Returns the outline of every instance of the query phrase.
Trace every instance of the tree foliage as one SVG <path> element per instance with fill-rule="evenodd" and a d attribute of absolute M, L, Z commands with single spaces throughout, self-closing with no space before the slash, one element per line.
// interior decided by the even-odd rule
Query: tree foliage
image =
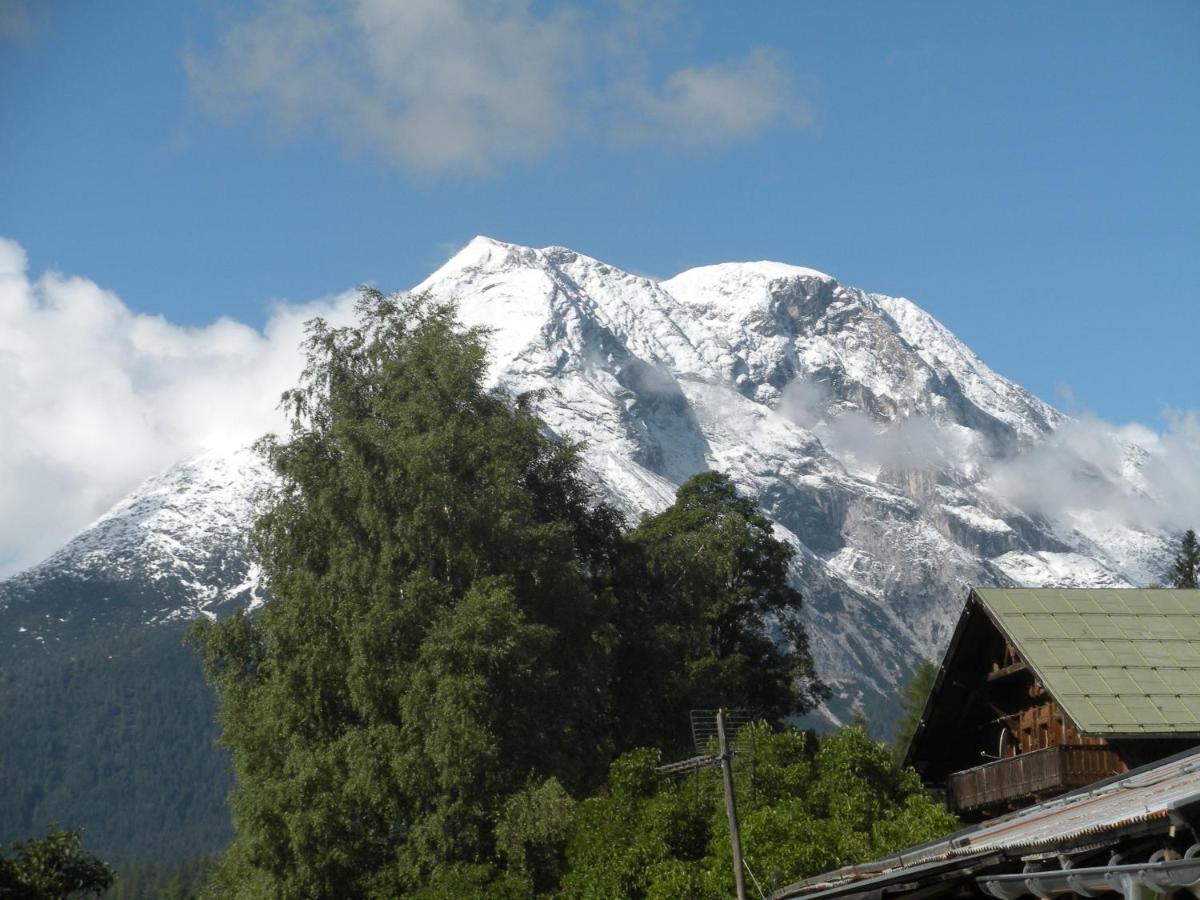
<path fill-rule="evenodd" d="M 577 790 L 588 785 L 610 751 L 598 693 L 609 636 L 602 594 L 592 589 L 617 541 L 618 519 L 608 508 L 592 503 L 573 446 L 551 440 L 526 405 L 483 387 L 486 355 L 481 333 L 458 327 L 451 307 L 367 293 L 360 305 L 360 328 L 333 329 L 318 320 L 310 326 L 307 368 L 300 386 L 284 395 L 292 427 L 287 441 L 261 444 L 283 483 L 257 527 L 254 544 L 275 597 L 257 617 L 241 615 L 201 628 L 197 638 L 220 697 L 224 742 L 232 749 L 238 785 L 231 798 L 237 837 L 218 874 L 218 886 L 229 896 L 317 897 L 394 896 L 426 884 L 436 869 L 491 860 L 495 848 L 491 829 L 504 804 L 531 776 L 552 777 Z"/>
<path fill-rule="evenodd" d="M 113 872 L 107 863 L 81 849 L 81 833 L 51 827 L 44 839 L 16 842 L 11 846 L 11 855 L 0 852 L 0 898 L 7 900 L 65 900 L 72 897 L 98 896 L 113 884 Z"/>
<path fill-rule="evenodd" d="M 872 858 L 946 834 L 957 826 L 957 820 L 925 794 L 915 772 L 897 767 L 887 746 L 872 742 L 861 727 L 850 726 L 822 739 L 793 728 L 776 733 L 761 723 L 741 733 L 735 771 L 745 859 L 753 876 L 765 891 L 780 887 L 809 875 Z M 657 751 L 637 750 L 614 761 L 607 790 L 581 803 L 567 857 L 570 868 L 562 883 L 562 896 L 576 900 L 666 900 L 670 898 L 725 898 L 733 893 L 732 863 L 719 769 L 708 769 L 682 778 L 664 779 L 653 772 L 661 757 Z"/>
<path fill-rule="evenodd" d="M 485 387 L 485 334 L 457 324 L 452 306 L 365 293 L 356 327 L 334 329 L 319 321 L 310 324 L 307 366 L 300 385 L 283 396 L 291 427 L 284 441 L 265 439 L 260 446 L 282 481 L 258 522 L 253 543 L 274 598 L 258 613 L 198 625 L 194 637 L 219 696 L 223 743 L 232 751 L 237 784 L 231 798 L 236 839 L 216 871 L 210 892 L 220 897 L 525 897 L 551 888 L 562 875 L 575 801 L 603 782 L 610 759 L 640 742 L 665 743 L 688 706 L 736 699 L 775 718 L 807 709 L 822 694 L 797 617 L 800 595 L 786 583 L 791 550 L 773 538 L 768 522 L 719 475 L 701 475 L 684 485 L 674 506 L 626 535 L 620 515 L 595 499 L 581 473 L 578 447 L 550 438 L 528 402 Z"/>
<path fill-rule="evenodd" d="M 1179 547 L 1170 572 L 1170 584 L 1176 588 L 1195 588 L 1200 587 L 1200 545 L 1194 530 L 1188 529 L 1181 537 Z"/>
<path fill-rule="evenodd" d="M 911 678 L 905 683 L 900 692 L 901 713 L 893 742 L 893 750 L 898 762 L 904 758 L 911 740 L 919 724 L 939 670 L 937 664 L 922 658 Z"/>
<path fill-rule="evenodd" d="M 622 639 L 617 700 L 624 713 L 626 745 L 658 746 L 673 752 L 683 747 L 687 735 L 679 729 L 689 709 L 723 706 L 753 707 L 773 722 L 809 711 L 829 694 L 817 676 L 800 618 L 801 594 L 788 583 L 788 567 L 795 550 L 774 537 L 770 523 L 724 474 L 706 471 L 682 484 L 673 505 L 658 515 L 646 517 L 631 534 L 617 582 L 624 599 L 619 626 Z"/>

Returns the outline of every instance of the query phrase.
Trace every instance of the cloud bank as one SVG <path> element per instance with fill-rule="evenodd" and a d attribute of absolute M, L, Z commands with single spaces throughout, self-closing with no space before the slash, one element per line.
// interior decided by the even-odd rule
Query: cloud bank
<path fill-rule="evenodd" d="M 229 26 L 212 53 L 190 53 L 184 56 L 192 91 L 208 110 L 224 117 L 259 116 L 286 133 L 311 129 L 353 152 L 368 152 L 415 172 L 487 174 L 508 162 L 541 158 L 574 135 L 621 144 L 709 145 L 753 138 L 775 125 L 803 125 L 809 120 L 779 54 L 758 47 L 743 58 L 677 69 L 656 84 L 645 65 L 649 35 L 663 27 L 665 15 L 632 2 L 618 4 L 606 19 L 562 4 L 540 13 L 528 0 L 404 0 L 361 0 L 338 6 L 271 0 L 256 13 Z"/>
<path fill-rule="evenodd" d="M 1016 456 L 997 462 L 988 473 L 987 485 L 997 496 L 1029 512 L 1051 516 L 1064 510 L 1097 519 L 1110 526 L 1141 530 L 1179 532 L 1188 528 L 1200 528 L 1200 419 L 1195 412 L 1166 414 L 1166 429 L 1160 433 L 1136 424 L 1117 427 L 1089 414 L 1063 424 L 1045 441 Z"/>
<path fill-rule="evenodd" d="M 996 500 L 1027 513 L 1068 522 L 1077 517 L 1103 527 L 1175 534 L 1189 528 L 1200 528 L 1200 419 L 1195 412 L 1166 412 L 1163 430 L 1157 431 L 1138 424 L 1115 425 L 1088 413 L 1065 421 L 1045 441 L 999 457 L 970 430 L 917 415 L 885 426 L 857 410 L 836 410 L 827 385 L 798 378 L 785 388 L 779 412 L 816 435 L 842 461 L 867 469 L 896 468 L 911 471 L 941 469 L 955 472 L 981 484 Z"/>
<path fill-rule="evenodd" d="M 304 321 L 318 314 L 338 323 L 351 320 L 352 294 L 308 304 L 276 306 L 263 332 L 225 318 L 202 328 L 178 327 L 162 317 L 133 313 L 118 297 L 86 279 L 46 272 L 34 281 L 28 273 L 25 253 L 16 242 L 0 238 L 0 469 L 0 577 L 40 561 L 147 477 L 204 448 L 246 444 L 281 422 L 276 406 L 280 393 L 296 381 L 302 365 L 300 346 Z"/>
<path fill-rule="evenodd" d="M 798 377 L 786 386 L 780 399 L 779 412 L 790 420 L 810 431 L 843 462 L 862 470 L 897 469 L 915 471 L 934 469 L 949 469 L 968 475 L 976 473 L 985 453 L 977 435 L 969 429 L 954 425 L 943 425 L 923 416 L 912 416 L 883 426 L 867 414 L 857 410 L 835 409 L 832 394 L 827 384 Z"/>

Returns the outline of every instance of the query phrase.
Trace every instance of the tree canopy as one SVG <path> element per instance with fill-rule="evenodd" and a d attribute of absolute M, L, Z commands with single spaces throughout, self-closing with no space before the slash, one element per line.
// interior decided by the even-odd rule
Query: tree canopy
<path fill-rule="evenodd" d="M 801 595 L 788 581 L 788 567 L 795 550 L 775 537 L 769 522 L 749 499 L 740 495 L 726 474 L 706 471 L 682 484 L 673 505 L 659 514 L 645 517 L 630 535 L 616 584 L 624 600 L 620 608 L 621 658 L 618 665 L 618 703 L 625 712 L 626 746 L 659 746 L 673 753 L 687 737 L 683 728 L 689 708 L 751 707 L 774 722 L 809 711 L 829 694 L 816 673 L 800 617 Z"/>
<path fill-rule="evenodd" d="M 64 900 L 68 898 L 100 895 L 113 884 L 113 871 L 107 863 L 81 849 L 81 832 L 51 827 L 44 839 L 15 842 L 11 848 L 11 855 L 0 852 L 0 898 L 7 900 Z"/>
<path fill-rule="evenodd" d="M 612 750 L 601 705 L 606 647 L 610 641 L 602 595 L 591 588 L 616 544 L 619 519 L 605 506 L 595 504 L 579 473 L 576 447 L 550 439 L 527 406 L 484 387 L 486 356 L 482 333 L 457 326 L 452 307 L 367 293 L 359 305 L 360 326 L 335 330 L 319 320 L 310 326 L 307 369 L 300 385 L 283 396 L 292 424 L 286 441 L 264 440 L 261 446 L 283 481 L 257 526 L 254 545 L 275 598 L 255 617 L 240 614 L 197 633 L 208 670 L 219 691 L 224 742 L 233 752 L 237 784 L 231 802 L 237 837 L 218 874 L 229 896 L 311 897 L 394 896 L 423 884 L 438 866 L 491 858 L 491 830 L 503 801 L 530 777 L 553 776 L 576 788 L 586 786 Z"/>
<path fill-rule="evenodd" d="M 873 858 L 944 835 L 957 827 L 957 820 L 925 793 L 915 772 L 898 768 L 887 746 L 871 741 L 862 727 L 850 726 L 823 738 L 791 728 L 776 733 L 761 722 L 740 732 L 735 766 L 744 855 L 750 874 L 766 891 L 813 874 Z M 681 777 L 664 778 L 653 771 L 662 758 L 657 750 L 638 749 L 614 761 L 606 789 L 580 804 L 567 854 L 568 870 L 562 882 L 562 896 L 574 900 L 656 900 L 726 898 L 733 894 L 731 853 L 719 769 L 709 769 Z"/>
<path fill-rule="evenodd" d="M 798 617 L 800 595 L 787 583 L 791 549 L 774 538 L 769 524 L 724 476 L 706 472 L 683 485 L 673 506 L 628 532 L 619 514 L 595 497 L 581 469 L 579 447 L 550 436 L 529 401 L 486 387 L 486 333 L 460 326 L 451 305 L 365 292 L 353 328 L 311 322 L 301 383 L 283 396 L 290 427 L 285 437 L 259 443 L 282 482 L 266 503 L 252 540 L 273 598 L 257 613 L 198 625 L 194 637 L 219 696 L 222 741 L 232 752 L 237 784 L 230 801 L 237 836 L 214 875 L 213 896 L 291 898 L 527 896 L 551 888 L 562 876 L 577 801 L 603 783 L 613 757 L 642 743 L 670 747 L 689 706 L 733 702 L 758 709 L 771 720 L 809 709 L 823 694 Z"/>

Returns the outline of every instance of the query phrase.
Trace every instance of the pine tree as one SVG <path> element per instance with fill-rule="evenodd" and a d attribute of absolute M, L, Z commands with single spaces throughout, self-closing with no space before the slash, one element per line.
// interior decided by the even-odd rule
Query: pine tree
<path fill-rule="evenodd" d="M 1174 588 L 1195 588 L 1200 587 L 1200 544 L 1194 530 L 1188 529 L 1181 538 L 1178 552 L 1174 560 L 1170 574 L 1170 582 Z"/>
<path fill-rule="evenodd" d="M 933 688 L 939 669 L 937 665 L 927 660 L 921 659 L 912 677 L 905 683 L 900 692 L 901 714 L 893 744 L 893 752 L 898 762 L 904 758 L 911 740 L 921 720 L 929 695 Z"/>
<path fill-rule="evenodd" d="M 496 854 L 494 829 L 509 796 L 550 778 L 577 793 L 601 779 L 612 750 L 605 685 L 610 638 L 609 593 L 596 589 L 619 547 L 620 519 L 592 497 L 580 475 L 577 448 L 551 439 L 526 404 L 484 387 L 485 334 L 458 326 L 451 307 L 419 299 L 397 300 L 367 291 L 360 302 L 358 327 L 334 329 L 319 321 L 310 324 L 307 367 L 300 386 L 283 396 L 292 426 L 286 440 L 260 443 L 283 483 L 258 523 L 253 542 L 274 598 L 258 613 L 200 625 L 195 636 L 220 699 L 223 743 L 232 750 L 237 784 L 230 801 L 237 835 L 212 884 L 214 896 L 292 898 L 393 897 L 471 872 L 486 880 Z"/>

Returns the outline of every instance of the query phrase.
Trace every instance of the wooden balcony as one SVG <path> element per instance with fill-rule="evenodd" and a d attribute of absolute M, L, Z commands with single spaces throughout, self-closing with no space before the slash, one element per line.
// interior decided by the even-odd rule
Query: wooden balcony
<path fill-rule="evenodd" d="M 950 775 L 947 781 L 948 802 L 955 813 L 977 813 L 987 810 L 1001 811 L 1096 782 L 1124 770 L 1121 760 L 1109 747 L 1093 745 L 1061 745 L 998 760 Z"/>

